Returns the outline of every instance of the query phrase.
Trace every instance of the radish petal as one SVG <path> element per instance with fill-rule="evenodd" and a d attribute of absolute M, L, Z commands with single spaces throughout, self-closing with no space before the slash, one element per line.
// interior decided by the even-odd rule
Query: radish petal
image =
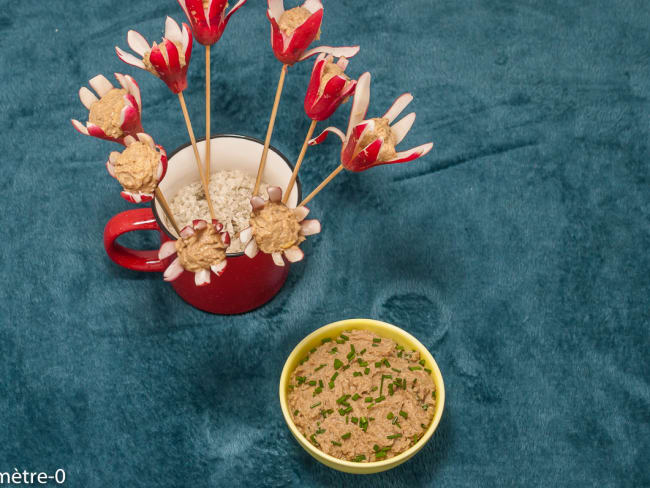
<path fill-rule="evenodd" d="M 293 263 L 301 261 L 304 257 L 304 254 L 302 250 L 298 247 L 294 246 L 290 248 L 285 250 L 284 253 L 288 261 Z"/>
<path fill-rule="evenodd" d="M 245 248 L 244 252 L 249 258 L 253 258 L 258 254 L 259 250 L 259 249 L 255 240 L 251 239 L 248 244 Z"/>
<path fill-rule="evenodd" d="M 164 273 L 163 277 L 165 281 L 173 281 L 179 277 L 183 272 L 184 270 L 180 262 L 180 258 L 177 257 L 167 268 Z"/>
<path fill-rule="evenodd" d="M 282 256 L 282 253 L 272 253 L 271 255 L 274 262 L 277 266 L 285 266 L 284 260 Z"/>
<path fill-rule="evenodd" d="M 301 224 L 301 230 L 303 235 L 306 236 L 317 234 L 321 232 L 321 225 L 319 221 L 315 219 L 311 219 L 309 220 L 304 220 Z"/>
<path fill-rule="evenodd" d="M 167 241 L 160 247 L 158 255 L 158 258 L 162 260 L 176 253 L 175 241 Z"/>

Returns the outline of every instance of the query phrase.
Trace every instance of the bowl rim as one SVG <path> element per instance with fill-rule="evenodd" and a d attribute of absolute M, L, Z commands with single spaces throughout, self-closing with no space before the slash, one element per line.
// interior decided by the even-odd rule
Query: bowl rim
<path fill-rule="evenodd" d="M 444 410 L 445 398 L 444 382 L 442 374 L 434 357 L 420 341 L 408 332 L 392 324 L 374 319 L 362 318 L 351 318 L 330 323 L 316 329 L 300 341 L 293 349 L 284 364 L 279 383 L 279 393 L 282 412 L 286 423 L 292 433 L 299 436 L 299 444 L 321 463 L 321 458 L 344 469 L 348 472 L 354 471 L 358 472 L 367 471 L 378 472 L 388 470 L 408 460 L 420 450 L 430 439 L 438 426 Z M 312 445 L 298 429 L 292 419 L 287 404 L 287 387 L 290 376 L 295 367 L 290 370 L 290 364 L 306 345 L 330 330 L 344 326 L 349 326 L 353 329 L 362 329 L 364 324 L 369 323 L 381 329 L 388 329 L 404 337 L 414 345 L 420 353 L 424 353 L 431 363 L 432 377 L 439 379 L 440 384 L 436 384 L 436 398 L 435 413 L 431 423 L 418 443 L 396 456 L 385 460 L 364 463 L 360 463 L 339 459 L 324 452 Z"/>
<path fill-rule="evenodd" d="M 227 138 L 232 139 L 241 139 L 256 143 L 260 145 L 264 146 L 264 141 L 251 136 L 240 134 L 235 134 L 224 133 L 220 134 L 215 134 L 211 135 L 211 140 Z M 174 241 L 178 239 L 169 231 L 158 213 L 154 198 L 150 204 L 154 217 L 159 227 L 170 240 Z M 268 149 L 278 155 L 293 173 L 295 166 L 277 147 L 270 144 Z M 189 141 L 175 149 L 167 155 L 168 162 L 181 151 L 193 144 Z M 302 202 L 302 185 L 299 174 L 294 182 L 297 189 L 297 202 Z M 227 257 L 230 259 L 244 256 L 245 253 L 243 251 L 236 253 L 227 253 Z M 206 141 L 206 137 L 204 136 L 195 140 L 197 145 Z"/>

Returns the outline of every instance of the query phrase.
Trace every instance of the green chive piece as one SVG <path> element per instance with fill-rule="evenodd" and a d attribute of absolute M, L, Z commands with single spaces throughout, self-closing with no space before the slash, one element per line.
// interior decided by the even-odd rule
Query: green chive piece
<path fill-rule="evenodd" d="M 385 400 L 385 396 L 383 395 L 380 396 L 375 399 L 375 403 L 379 403 L 384 400 Z"/>
<path fill-rule="evenodd" d="M 362 355 L 366 352 L 366 348 L 365 348 L 361 350 L 359 354 Z"/>
<path fill-rule="evenodd" d="M 422 369 L 420 366 L 416 366 L 414 367 L 409 366 L 408 369 L 411 371 L 421 370 Z"/>
<path fill-rule="evenodd" d="M 403 351 L 404 349 L 404 347 L 400 345 L 398 345 L 397 344 L 396 349 L 399 350 Z"/>
<path fill-rule="evenodd" d="M 418 361 L 421 366 L 425 366 L 425 361 L 426 360 L 422 359 Z"/>
<path fill-rule="evenodd" d="M 398 373 L 401 373 L 401 370 L 396 368 L 391 368 L 392 370 Z"/>
<path fill-rule="evenodd" d="M 330 381 L 328 384 L 329 388 L 331 389 L 335 388 L 333 387 L 335 386 L 333 381 Z"/>
<path fill-rule="evenodd" d="M 433 371 L 427 368 L 423 368 L 425 369 L 423 370 L 429 374 L 433 373 L 431 372 Z"/>
<path fill-rule="evenodd" d="M 308 382 L 308 385 L 310 386 L 314 386 L 318 383 L 314 380 L 312 380 Z"/>
<path fill-rule="evenodd" d="M 337 347 L 333 347 L 329 352 L 331 353 L 329 354 L 334 354 L 338 352 L 338 351 Z"/>
<path fill-rule="evenodd" d="M 336 343 L 339 344 L 344 344 L 345 342 L 345 340 L 341 339 L 336 339 Z"/>
<path fill-rule="evenodd" d="M 357 393 L 356 393 L 352 396 L 352 400 L 356 400 L 355 401 L 359 399 L 360 397 L 361 396 Z"/>
<path fill-rule="evenodd" d="M 322 344 L 324 344 L 332 341 L 332 339 L 330 338 L 323 338 L 321 341 Z"/>
<path fill-rule="evenodd" d="M 340 437 L 345 440 L 345 439 L 349 439 L 351 436 L 351 432 L 348 432 L 344 434 Z M 352 418 L 353 422 L 354 422 L 354 417 Z"/>
<path fill-rule="evenodd" d="M 366 375 L 368 375 L 370 372 L 370 368 L 365 368 L 364 373 Z"/>
<path fill-rule="evenodd" d="M 313 391 L 313 396 L 317 396 L 316 395 L 321 393 L 323 388 L 319 386 L 320 387 L 315 388 L 314 393 Z"/>
<path fill-rule="evenodd" d="M 360 462 L 365 460 L 366 459 L 365 455 L 361 454 L 359 455 L 352 459 L 353 462 Z"/>
<path fill-rule="evenodd" d="M 373 338 L 373 343 L 379 343 L 381 342 L 381 338 Z"/>
<path fill-rule="evenodd" d="M 391 382 L 388 386 L 389 395 L 392 396 L 394 393 L 393 389 L 393 385 Z"/>
<path fill-rule="evenodd" d="M 307 379 L 307 378 L 303 376 L 298 376 L 297 379 L 298 385 L 304 384 Z"/>
<path fill-rule="evenodd" d="M 323 383 L 322 379 L 319 379 L 319 387 L 322 388 L 323 388 Z"/>
<path fill-rule="evenodd" d="M 378 368 L 382 366 L 382 362 L 380 360 L 379 362 L 375 362 L 375 367 Z"/>
<path fill-rule="evenodd" d="M 351 419 L 352 423 L 357 424 L 358 422 L 358 418 L 356 417 L 351 417 Z"/>
<path fill-rule="evenodd" d="M 401 410 L 400 409 L 399 415 L 403 417 L 404 419 L 408 419 L 408 414 L 405 412 Z"/>
<path fill-rule="evenodd" d="M 366 397 L 365 400 L 366 403 L 371 403 L 373 400 L 373 398 L 371 397 Z"/>
<path fill-rule="evenodd" d="M 391 412 L 390 411 L 387 415 L 387 419 L 390 420 L 394 417 L 394 414 Z"/>
<path fill-rule="evenodd" d="M 335 372 L 332 376 L 330 380 L 331 382 L 335 381 L 339 373 L 337 372 Z"/>
<path fill-rule="evenodd" d="M 390 439 L 394 439 L 402 437 L 402 434 L 400 433 L 395 433 L 397 434 L 388 435 L 387 438 Z"/>
<path fill-rule="evenodd" d="M 334 361 L 334 367 L 335 369 L 339 369 L 343 365 L 342 361 L 340 361 L 337 357 Z"/>
<path fill-rule="evenodd" d="M 350 360 L 354 357 L 355 353 L 351 351 L 351 352 L 348 353 L 346 357 L 349 361 Z"/>
<path fill-rule="evenodd" d="M 353 372 L 353 376 L 357 377 L 358 376 L 362 376 L 362 372 Z"/>
<path fill-rule="evenodd" d="M 385 366 L 390 368 L 391 366 L 389 362 L 385 357 L 382 362 Z"/>
<path fill-rule="evenodd" d="M 310 353 L 314 354 L 312 353 L 316 352 L 316 348 L 313 348 L 310 350 Z"/>
<path fill-rule="evenodd" d="M 314 371 L 316 372 L 320 370 L 321 369 L 327 365 L 325 364 L 320 364 Z"/>
<path fill-rule="evenodd" d="M 402 358 L 403 352 L 404 351 L 399 351 L 399 353 L 397 355 L 398 358 Z"/>
<path fill-rule="evenodd" d="M 315 446 L 320 447 L 320 445 L 315 438 L 315 436 L 313 433 L 310 437 L 310 439 Z"/>
<path fill-rule="evenodd" d="M 346 416 L 346 424 L 350 423 L 349 422 L 349 416 Z"/>
<path fill-rule="evenodd" d="M 310 406 L 311 409 L 312 407 L 312 409 L 317 407 L 322 404 L 321 403 L 320 401 Z"/>
<path fill-rule="evenodd" d="M 331 441 L 332 444 L 336 446 L 340 446 L 338 447 L 342 446 L 342 444 L 336 441 Z"/>
<path fill-rule="evenodd" d="M 293 413 L 294 417 L 298 415 L 299 414 L 299 410 L 295 410 Z"/>
<path fill-rule="evenodd" d="M 340 334 L 340 336 L 343 340 L 348 341 L 349 339 L 349 337 L 343 334 Z"/>
<path fill-rule="evenodd" d="M 378 390 L 378 387 L 375 386 L 374 385 L 371 389 L 372 393 L 373 392 Z"/>

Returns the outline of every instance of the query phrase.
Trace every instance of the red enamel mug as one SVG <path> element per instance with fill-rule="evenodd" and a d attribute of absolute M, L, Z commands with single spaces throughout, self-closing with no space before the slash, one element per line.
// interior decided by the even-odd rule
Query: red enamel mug
<path fill-rule="evenodd" d="M 252 259 L 241 253 L 231 253 L 227 254 L 228 264 L 220 278 L 212 274 L 210 284 L 198 288 L 194 281 L 194 273 L 185 272 L 171 284 L 179 296 L 189 304 L 204 311 L 216 314 L 235 314 L 247 312 L 261 306 L 273 298 L 282 287 L 289 273 L 289 263 L 285 260 L 285 267 L 275 265 L 270 255 L 260 252 Z M 119 236 L 128 232 L 143 230 L 155 230 L 159 232 L 161 243 L 178 238 L 155 199 L 150 208 L 141 208 L 125 211 L 113 217 L 107 224 L 104 231 L 104 244 L 107 254 L 115 263 L 131 270 L 162 273 L 171 262 L 171 257 L 164 260 L 158 260 L 158 250 L 136 250 L 124 247 L 116 242 Z M 263 148 L 263 142 L 250 137 L 235 135 L 216 135 L 211 139 L 211 171 L 238 169 L 245 173 L 256 175 Z M 169 202 L 182 187 L 199 180 L 193 149 L 189 143 L 175 150 L 169 158 L 167 174 L 159 186 Z M 272 186 L 278 186 L 285 190 L 294 167 L 278 149 L 270 147 L 262 180 Z M 298 179 L 287 203 L 289 207 L 295 207 L 301 199 L 301 187 Z M 205 139 L 197 143 L 202 162 L 205 157 Z"/>

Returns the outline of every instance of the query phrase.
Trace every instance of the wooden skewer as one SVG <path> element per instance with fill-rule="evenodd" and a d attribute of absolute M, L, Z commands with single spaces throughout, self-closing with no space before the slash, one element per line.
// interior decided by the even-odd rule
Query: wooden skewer
<path fill-rule="evenodd" d="M 279 103 L 288 66 L 285 64 L 282 68 L 281 74 L 276 91 L 274 103 L 266 135 L 263 151 L 258 170 L 255 186 L 253 192 L 253 196 L 257 196 L 261 184 L 262 176 L 266 162 L 269 147 Z"/>
<path fill-rule="evenodd" d="M 326 185 L 344 169 L 344 166 L 341 164 L 313 191 L 298 205 L 298 207 L 303 206 L 310 202 Z"/>
<path fill-rule="evenodd" d="M 194 152 L 199 173 L 205 195 L 208 205 L 211 219 L 216 220 L 216 219 L 205 176 L 203 171 L 199 153 L 191 123 L 182 91 L 178 93 L 179 99 L 192 145 Z"/>
<path fill-rule="evenodd" d="M 173 213 L 159 187 L 156 187 L 155 192 L 155 196 L 162 208 L 168 219 L 171 223 L 178 236 L 180 237 L 180 231 L 178 226 L 173 215 Z"/>
<path fill-rule="evenodd" d="M 299 156 L 295 166 L 291 177 L 286 190 L 283 197 L 282 202 L 286 205 L 291 191 L 295 183 L 300 168 L 308 147 L 308 143 L 312 136 L 314 131 L 317 124 L 317 120 L 312 120 L 311 124 L 304 142 Z"/>
<path fill-rule="evenodd" d="M 206 98 L 205 102 L 206 106 L 206 151 L 205 172 L 208 188 L 211 175 L 211 102 L 210 69 L 210 58 L 211 46 L 206 44 Z"/>

